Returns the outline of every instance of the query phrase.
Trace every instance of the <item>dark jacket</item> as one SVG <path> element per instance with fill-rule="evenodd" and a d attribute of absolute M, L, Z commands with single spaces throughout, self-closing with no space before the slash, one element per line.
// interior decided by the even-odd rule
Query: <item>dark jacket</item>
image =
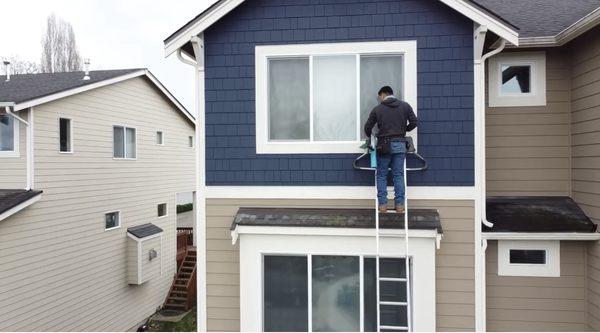
<path fill-rule="evenodd" d="M 393 97 L 389 97 L 382 102 L 372 110 L 364 127 L 367 137 L 370 137 L 372 132 L 373 127 L 377 124 L 379 130 L 377 134 L 377 138 L 390 137 L 405 137 L 406 132 L 410 131 L 417 127 L 417 118 L 409 104 Z"/>

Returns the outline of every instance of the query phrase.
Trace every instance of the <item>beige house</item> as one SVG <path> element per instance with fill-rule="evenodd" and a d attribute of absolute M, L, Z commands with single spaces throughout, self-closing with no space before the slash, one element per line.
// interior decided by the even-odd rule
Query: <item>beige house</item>
<path fill-rule="evenodd" d="M 0 80 L 0 277 L 0 331 L 118 331 L 133 330 L 165 303 L 177 272 L 176 194 L 194 190 L 194 119 L 148 70 L 144 69 L 119 70 L 2 76 Z"/>
<path fill-rule="evenodd" d="M 558 0 L 278 1 L 219 0 L 164 40 L 166 56 L 174 54 L 196 71 L 197 122 L 198 172 L 199 324 L 202 331 L 568 331 L 599 330 L 598 274 L 600 199 L 598 164 L 599 128 L 600 5 L 597 0 L 567 1 Z M 425 170 L 414 155 L 409 155 L 407 233 L 401 215 L 377 214 L 372 174 L 361 159 L 362 123 L 376 103 L 376 91 L 385 84 L 394 87 L 395 95 L 411 104 L 419 119 L 418 132 L 411 134 L 418 153 L 427 163 Z M 383 228 L 377 243 L 374 227 L 378 220 Z M 381 256 L 379 276 L 375 268 L 377 254 Z"/>

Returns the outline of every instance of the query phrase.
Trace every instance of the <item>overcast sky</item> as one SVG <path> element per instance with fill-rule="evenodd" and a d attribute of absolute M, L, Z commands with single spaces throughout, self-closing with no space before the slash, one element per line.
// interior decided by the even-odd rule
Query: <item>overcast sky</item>
<path fill-rule="evenodd" d="M 91 60 L 91 69 L 111 69 L 147 67 L 191 112 L 195 112 L 193 107 L 194 97 L 193 91 L 194 83 L 193 71 L 191 67 L 180 62 L 175 55 L 164 59 L 163 44 L 164 39 L 215 1 L 214 0 L 72 0 L 2 0 L 2 17 L 0 21 L 0 58 L 8 56 L 18 56 L 26 60 L 39 62 L 41 51 L 41 40 L 45 27 L 46 17 L 53 12 L 73 25 L 81 56 Z"/>

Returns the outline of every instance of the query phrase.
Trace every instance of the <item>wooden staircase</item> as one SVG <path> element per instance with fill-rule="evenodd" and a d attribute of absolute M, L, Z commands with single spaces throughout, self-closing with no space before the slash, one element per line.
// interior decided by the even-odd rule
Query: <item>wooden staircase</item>
<path fill-rule="evenodd" d="M 184 258 L 179 268 L 172 285 L 166 300 L 163 306 L 163 310 L 171 312 L 185 312 L 192 308 L 196 303 L 196 249 L 192 247 L 188 247 Z"/>

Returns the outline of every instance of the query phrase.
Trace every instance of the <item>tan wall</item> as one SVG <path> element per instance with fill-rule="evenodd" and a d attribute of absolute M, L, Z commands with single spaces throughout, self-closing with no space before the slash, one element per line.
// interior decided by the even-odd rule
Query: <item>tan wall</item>
<path fill-rule="evenodd" d="M 570 146 L 569 142 L 570 90 L 569 64 L 567 54 L 561 49 L 547 49 L 546 54 L 547 106 L 531 107 L 486 107 L 487 193 L 491 196 L 518 195 L 570 195 Z"/>
<path fill-rule="evenodd" d="M 5 189 L 22 189 L 26 187 L 27 179 L 26 181 L 27 143 L 27 126 L 24 124 L 19 122 L 19 157 L 4 157 L 0 156 L 0 188 Z M 25 120 L 28 121 L 28 111 L 22 111 L 17 114 Z"/>
<path fill-rule="evenodd" d="M 239 207 L 243 206 L 266 207 L 294 207 L 371 208 L 373 202 L 366 200 L 305 200 L 207 199 L 207 219 L 207 303 L 208 331 L 240 331 L 239 317 L 239 247 L 231 244 L 230 226 Z M 473 227 L 474 207 L 472 201 L 410 201 L 410 207 L 434 208 L 439 210 L 444 230 L 441 249 L 437 251 L 436 264 L 437 304 L 437 329 L 441 331 L 474 331 L 474 262 Z"/>
<path fill-rule="evenodd" d="M 497 241 L 490 241 L 486 252 L 487 306 L 487 331 L 585 331 L 585 262 L 586 242 L 561 242 L 560 248 L 561 264 L 561 277 L 525 277 L 497 276 Z"/>
<path fill-rule="evenodd" d="M 571 116 L 572 148 L 572 180 L 573 198 L 586 213 L 590 217 L 597 223 L 600 223 L 600 28 L 596 28 L 574 42 L 571 46 L 572 65 Z M 588 251 L 587 266 L 587 294 L 588 318 L 587 322 L 591 330 L 600 331 L 600 245 L 591 244 Z"/>
<path fill-rule="evenodd" d="M 0 223 L 0 327 L 0 331 L 88 331 L 120 331 L 129 329 L 150 315 L 163 303 L 175 272 L 175 209 L 177 192 L 194 191 L 194 150 L 187 147 L 187 135 L 193 135 L 193 127 L 141 77 L 35 107 L 35 187 L 44 191 L 42 200 Z M 131 286 L 127 283 L 126 228 L 150 222 L 164 229 L 163 241 L 164 269 L 163 275 L 140 286 Z M 112 124 L 125 123 L 137 127 L 138 158 L 134 161 L 113 160 L 112 155 Z M 73 118 L 74 154 L 58 154 L 58 119 L 59 115 Z M 104 213 L 120 209 L 122 216 L 122 227 L 113 230 L 104 231 Z M 166 146 L 155 146 L 156 124 L 165 132 Z M 157 204 L 164 202 L 169 204 L 169 217 L 157 219 Z"/>

